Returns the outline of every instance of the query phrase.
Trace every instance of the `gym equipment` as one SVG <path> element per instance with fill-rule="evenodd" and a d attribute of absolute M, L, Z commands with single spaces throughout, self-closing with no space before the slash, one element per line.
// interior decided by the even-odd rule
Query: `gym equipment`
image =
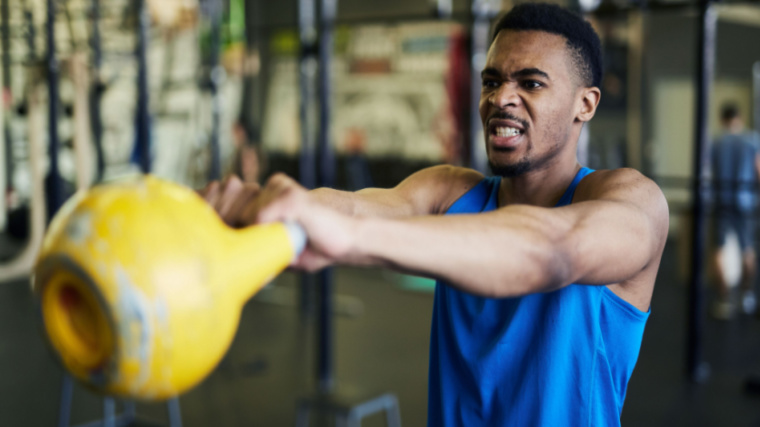
<path fill-rule="evenodd" d="M 210 44 L 207 61 L 208 81 L 208 88 L 211 100 L 212 126 L 209 143 L 210 161 L 208 175 L 209 181 L 221 179 L 220 139 L 221 101 L 219 92 L 224 79 L 224 70 L 220 63 L 221 37 L 221 29 L 225 6 L 221 0 L 206 0 L 202 5 L 202 9 L 209 20 L 211 28 L 210 35 Z"/>
<path fill-rule="evenodd" d="M 708 112 L 709 98 L 713 77 L 715 61 L 715 46 L 717 26 L 717 13 L 710 0 L 700 2 L 699 48 L 698 53 L 697 98 L 695 107 L 695 133 L 693 167 L 694 180 L 692 186 L 693 214 L 692 230 L 693 240 L 691 259 L 692 269 L 689 288 L 688 332 L 687 347 L 687 370 L 690 380 L 696 383 L 706 382 L 709 375 L 709 367 L 702 354 L 702 340 L 704 328 L 704 293 L 705 283 L 704 272 L 701 267 L 704 263 L 706 208 L 707 194 L 709 190 L 709 148 L 710 142 Z"/>
<path fill-rule="evenodd" d="M 100 0 L 92 0 L 91 8 L 92 36 L 91 34 L 92 62 L 94 79 L 90 79 L 83 63 L 75 64 L 73 72 L 76 87 L 78 111 L 77 130 L 78 135 L 89 135 L 86 128 L 87 120 L 83 113 L 85 108 L 89 108 L 90 129 L 95 145 L 97 160 L 97 172 L 96 181 L 101 183 L 105 170 L 105 159 L 102 145 L 103 125 L 100 111 L 102 96 L 107 86 L 102 77 L 102 49 L 99 25 L 101 8 Z M 138 64 L 138 105 L 135 118 L 137 140 L 135 145 L 136 159 L 145 173 L 150 169 L 149 145 L 150 131 L 147 93 L 146 52 L 145 48 L 147 27 L 144 3 L 135 3 L 137 19 L 137 48 L 135 54 Z M 102 425 L 106 426 L 127 425 L 144 421 L 137 418 L 135 403 L 131 401 L 124 402 L 124 411 L 120 414 L 116 415 L 116 403 L 112 397 L 103 396 L 103 419 L 82 425 Z M 73 380 L 70 374 L 63 375 L 59 406 L 58 427 L 69 427 L 73 397 Z M 169 427 L 182 427 L 179 399 L 175 396 L 166 401 Z M 78 153 L 88 144 L 80 143 L 77 147 L 77 159 L 80 165 L 87 162 L 87 156 Z M 80 188 L 89 181 L 89 173 L 88 179 L 84 179 L 78 174 Z M 86 96 L 87 79 L 93 81 Z"/>
<path fill-rule="evenodd" d="M 361 419 L 377 413 L 385 412 L 386 427 L 401 427 L 400 408 L 396 396 L 390 392 L 368 398 L 351 398 L 344 400 L 326 396 L 317 396 L 311 399 L 304 399 L 299 402 L 296 413 L 296 427 L 308 427 L 311 412 L 333 414 L 335 419 L 335 425 L 357 427 L 361 425 Z M 356 401 L 361 403 L 352 403 Z"/>
<path fill-rule="evenodd" d="M 302 143 L 299 170 L 301 184 L 310 189 L 315 185 L 322 187 L 333 187 L 335 182 L 335 158 L 329 139 L 332 109 L 331 94 L 331 74 L 330 65 L 334 48 L 333 37 L 337 12 L 337 0 L 323 0 L 319 3 L 321 7 L 317 15 L 315 0 L 299 0 L 298 6 L 301 49 L 299 61 L 300 111 Z M 400 427 L 401 423 L 397 399 L 392 393 L 355 395 L 347 395 L 344 390 L 339 390 L 335 384 L 333 358 L 333 273 L 331 268 L 320 270 L 316 281 L 318 292 L 318 321 L 317 388 L 316 393 L 299 399 L 297 403 L 296 427 L 305 427 L 309 425 L 309 416 L 312 411 L 334 415 L 337 425 L 349 425 L 358 426 L 364 417 L 382 411 L 386 412 L 386 424 L 390 427 Z M 302 278 L 301 288 L 302 296 L 302 312 L 311 315 L 311 283 L 315 277 L 304 274 Z M 316 92 L 319 100 L 319 128 L 315 127 L 313 116 Z M 316 90 L 314 82 L 315 73 L 318 77 Z M 319 15 L 319 26 L 315 25 Z"/>
<path fill-rule="evenodd" d="M 46 206 L 44 190 L 44 175 L 42 162 L 44 157 L 44 138 L 43 134 L 44 124 L 44 105 L 41 101 L 43 88 L 41 84 L 44 74 L 40 67 L 30 66 L 27 69 L 27 74 L 34 83 L 30 83 L 27 92 L 28 147 L 29 165 L 32 187 L 28 213 L 29 234 L 24 247 L 14 259 L 0 265 L 0 281 L 9 281 L 25 277 L 30 273 L 43 238 L 46 222 Z"/>
<path fill-rule="evenodd" d="M 68 371 L 89 387 L 108 394 L 144 400 L 163 400 L 182 393 L 195 385 L 211 372 L 225 353 L 233 338 L 244 302 L 287 266 L 305 248 L 305 234 L 299 225 L 275 223 L 234 230 L 224 225 L 212 208 L 191 190 L 151 176 L 143 176 L 78 192 L 62 208 L 51 223 L 34 271 L 33 289 L 39 301 L 48 339 Z"/>
<path fill-rule="evenodd" d="M 151 169 L 151 120 L 149 107 L 150 103 L 148 82 L 147 45 L 149 38 L 150 17 L 144 0 L 138 0 L 136 4 L 137 24 L 136 30 L 137 36 L 137 43 L 135 55 L 137 60 L 138 73 L 137 82 L 137 106 L 135 116 L 135 131 L 136 136 L 134 157 L 142 172 L 147 174 Z"/>
<path fill-rule="evenodd" d="M 74 136 L 73 141 L 76 166 L 76 186 L 78 190 L 86 190 L 91 184 L 94 177 L 92 152 L 90 148 L 92 144 L 92 132 L 90 100 L 91 79 L 89 67 L 86 56 L 76 52 L 68 60 L 69 69 L 74 89 L 73 111 L 74 129 Z"/>
<path fill-rule="evenodd" d="M 96 160 L 96 171 L 95 182 L 101 182 L 104 176 L 106 167 L 105 160 L 105 154 L 103 148 L 103 122 L 101 112 L 101 108 L 102 100 L 106 87 L 102 74 L 103 56 L 101 34 L 100 30 L 101 10 L 100 0 L 93 0 L 91 6 L 91 29 L 90 42 L 92 53 L 92 76 L 91 81 L 92 85 L 89 91 L 89 96 L 88 103 L 90 110 L 90 120 L 92 140 L 94 144 Z"/>
<path fill-rule="evenodd" d="M 760 133 L 760 61 L 758 61 L 753 64 L 752 71 L 753 100 L 752 105 L 753 103 L 752 111 L 753 109 L 753 127 L 756 132 Z"/>
<path fill-rule="evenodd" d="M 498 4 L 492 0 L 472 0 L 470 11 L 472 22 L 471 27 L 470 68 L 469 143 L 469 164 L 471 168 L 483 172 L 487 171 L 487 160 L 483 140 L 483 131 L 479 111 L 480 94 L 482 85 L 480 74 L 486 63 L 486 56 L 490 42 L 491 21 L 496 15 L 500 9 Z"/>
<path fill-rule="evenodd" d="M 10 0 L 0 0 L 0 48 L 1 76 L 2 74 L 0 89 L 0 108 L 5 109 L 5 97 L 11 95 L 11 71 L 10 16 Z M 4 144 L 3 148 L 4 152 L 4 181 L 6 187 L 2 189 L 4 198 L 12 191 L 13 165 L 13 158 L 12 141 L 10 124 L 7 117 L 3 117 L 3 119 L 0 123 Z"/>
<path fill-rule="evenodd" d="M 332 109 L 331 71 L 330 67 L 334 48 L 333 44 L 334 24 L 337 12 L 337 0 L 321 0 L 320 5 L 320 28 L 318 60 L 318 79 L 319 123 L 317 144 L 318 158 L 318 187 L 333 187 L 335 183 L 335 162 L 334 155 L 330 142 L 330 132 Z M 333 269 L 325 268 L 318 273 L 319 279 L 318 285 L 319 305 L 319 334 L 318 379 L 321 391 L 331 391 L 334 385 L 333 342 L 333 319 L 332 315 L 333 293 Z"/>
<path fill-rule="evenodd" d="M 64 202 L 64 183 L 59 171 L 59 140 L 58 127 L 59 105 L 59 63 L 56 53 L 55 34 L 56 4 L 55 0 L 47 0 L 47 11 L 46 22 L 47 32 L 46 36 L 47 54 L 46 58 L 48 90 L 48 138 L 49 170 L 45 182 L 48 219 L 52 218 Z"/>

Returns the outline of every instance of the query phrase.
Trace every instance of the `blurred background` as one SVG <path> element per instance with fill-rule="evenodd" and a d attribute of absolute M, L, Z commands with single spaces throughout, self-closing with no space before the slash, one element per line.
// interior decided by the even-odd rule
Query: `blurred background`
<path fill-rule="evenodd" d="M 287 172 L 311 188 L 321 185 L 350 190 L 393 186 L 414 171 L 443 162 L 488 171 L 476 105 L 491 23 L 518 0 L 0 0 L 2 108 L 0 127 L 0 426 L 102 425 L 113 404 L 75 384 L 71 401 L 66 400 L 64 373 L 44 341 L 39 314 L 29 288 L 30 269 L 49 216 L 78 189 L 144 171 L 195 188 L 234 173 L 251 182 L 264 182 L 273 172 Z M 741 134 L 758 145 L 753 129 L 760 129 L 760 4 L 751 1 L 625 0 L 558 0 L 560 4 L 582 13 L 599 33 L 603 44 L 605 73 L 600 108 L 582 133 L 578 155 L 582 163 L 594 169 L 634 167 L 660 184 L 670 205 L 670 231 L 638 364 L 629 385 L 621 423 L 628 426 L 760 426 L 760 382 L 760 322 L 747 298 L 755 292 L 755 276 L 743 278 L 739 235 L 729 233 L 722 251 L 716 253 L 712 176 L 709 172 L 711 145 L 729 131 L 720 118 L 728 105 L 738 112 Z M 298 405 L 324 395 L 336 396 L 337 408 L 351 408 L 389 394 L 396 397 L 404 426 L 425 426 L 427 406 L 427 364 L 433 281 L 379 270 L 338 268 L 320 277 L 285 272 L 245 306 L 237 337 L 218 369 L 197 388 L 179 398 L 180 416 L 170 416 L 166 405 L 138 403 L 136 417 L 118 418 L 116 424 L 210 426 L 294 426 Z M 372 412 L 362 421 L 364 426 L 387 425 L 383 412 Z M 132 412 L 132 404 L 117 401 L 116 413 Z M 756 228 L 749 230 L 750 249 L 758 245 Z M 313 416 L 314 426 L 329 421 L 329 417 Z"/>

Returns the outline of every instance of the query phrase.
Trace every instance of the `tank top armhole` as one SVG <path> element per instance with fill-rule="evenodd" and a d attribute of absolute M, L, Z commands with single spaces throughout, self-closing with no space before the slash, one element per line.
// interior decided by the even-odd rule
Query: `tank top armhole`
<path fill-rule="evenodd" d="M 587 176 L 596 171 L 587 167 L 582 167 L 577 173 L 573 180 L 562 196 L 555 206 L 556 207 L 566 206 L 571 204 L 573 200 L 576 189 L 579 183 Z"/>
<path fill-rule="evenodd" d="M 482 203 L 487 202 L 493 190 L 493 184 L 498 177 L 485 177 L 473 187 L 458 198 L 445 212 L 446 215 L 453 214 L 464 214 L 482 212 L 482 208 L 480 205 L 477 209 L 473 209 L 473 203 L 478 202 Z"/>
<path fill-rule="evenodd" d="M 651 312 L 651 305 L 645 313 L 629 302 L 625 300 L 611 290 L 606 286 L 602 286 L 602 293 L 606 300 L 610 301 L 628 315 L 637 320 L 646 320 L 649 316 Z M 590 284 L 585 286 L 591 286 Z"/>

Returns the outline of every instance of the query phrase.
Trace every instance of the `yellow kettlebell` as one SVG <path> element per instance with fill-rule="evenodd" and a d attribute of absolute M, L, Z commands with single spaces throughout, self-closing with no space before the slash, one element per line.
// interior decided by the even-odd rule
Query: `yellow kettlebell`
<path fill-rule="evenodd" d="M 234 230 L 226 226 L 211 208 L 191 190 L 148 175 L 130 181 L 98 186 L 76 195 L 63 206 L 50 225 L 34 270 L 33 289 L 39 301 L 47 337 L 67 370 L 86 385 L 104 393 L 143 400 L 160 400 L 180 394 L 197 384 L 211 372 L 226 352 L 234 336 L 243 304 L 274 276 L 282 271 L 302 251 L 307 239 L 299 225 L 276 223 Z"/>

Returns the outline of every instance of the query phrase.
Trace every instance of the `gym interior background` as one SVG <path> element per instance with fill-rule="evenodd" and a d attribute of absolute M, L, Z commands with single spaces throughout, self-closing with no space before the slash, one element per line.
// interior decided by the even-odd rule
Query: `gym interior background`
<path fill-rule="evenodd" d="M 273 172 L 284 171 L 312 187 L 323 182 L 342 189 L 392 186 L 413 171 L 444 162 L 485 170 L 481 129 L 472 116 L 472 89 L 484 59 L 489 24 L 516 3 L 508 0 L 322 0 L 2 0 L 2 101 L 0 230 L 0 426 L 82 425 L 100 420 L 144 425 L 231 426 L 294 426 L 298 405 L 330 389 L 347 409 L 389 394 L 396 397 L 404 426 L 425 425 L 428 343 L 433 294 L 430 280 L 382 271 L 336 267 L 328 278 L 331 286 L 308 286 L 317 279 L 286 271 L 246 304 L 235 341 L 217 370 L 198 387 L 179 398 L 179 415 L 166 405 L 105 400 L 76 384 L 68 395 L 63 371 L 44 341 L 39 313 L 29 288 L 30 268 L 50 210 L 79 189 L 145 170 L 196 189 L 231 172 L 261 183 Z M 760 372 L 760 320 L 748 315 L 721 322 L 708 316 L 715 274 L 709 267 L 711 211 L 699 154 L 720 131 L 719 108 L 727 101 L 737 104 L 748 126 L 760 129 L 760 3 L 746 1 L 559 0 L 560 4 L 584 13 L 602 37 L 606 72 L 600 109 L 581 137 L 578 157 L 591 168 L 635 167 L 660 184 L 670 204 L 670 233 L 637 366 L 629 386 L 621 423 L 628 426 L 760 426 L 760 398 L 750 379 Z M 726 253 L 729 281 L 737 282 L 738 249 Z M 361 425 L 386 425 L 383 413 L 369 413 Z M 314 414 L 312 423 L 329 422 L 329 416 Z"/>

